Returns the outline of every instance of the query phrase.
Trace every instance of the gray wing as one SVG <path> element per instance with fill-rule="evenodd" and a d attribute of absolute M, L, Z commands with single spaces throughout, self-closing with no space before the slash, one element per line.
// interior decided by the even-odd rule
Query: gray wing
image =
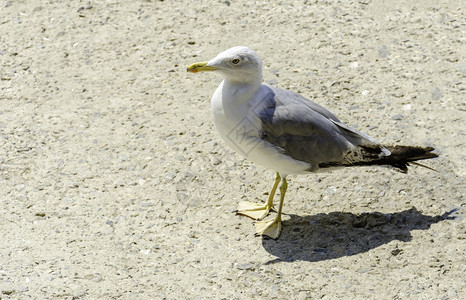
<path fill-rule="evenodd" d="M 389 151 L 385 152 L 383 147 L 370 137 L 355 130 L 341 123 L 338 118 L 326 109 L 295 93 L 273 87 L 263 86 L 265 90 L 263 105 L 257 113 L 261 121 L 262 131 L 260 137 L 279 148 L 281 152 L 295 159 L 309 163 L 312 167 L 310 171 L 323 167 L 343 165 L 348 165 L 353 162 L 370 158 L 360 151 L 369 152 L 372 157 L 390 155 Z"/>

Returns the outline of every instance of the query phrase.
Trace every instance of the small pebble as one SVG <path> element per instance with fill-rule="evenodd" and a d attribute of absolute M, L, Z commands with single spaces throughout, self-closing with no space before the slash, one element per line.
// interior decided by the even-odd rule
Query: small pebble
<path fill-rule="evenodd" d="M 85 291 L 82 289 L 80 288 L 76 290 L 73 294 L 73 298 L 80 298 L 85 295 Z"/>
<path fill-rule="evenodd" d="M 379 56 L 382 58 L 384 58 L 388 56 L 389 55 L 389 51 L 386 45 L 382 45 L 378 50 Z"/>
<path fill-rule="evenodd" d="M 395 249 L 391 251 L 391 254 L 394 256 L 396 256 L 402 252 L 402 250 L 400 249 Z"/>
<path fill-rule="evenodd" d="M 252 270 L 254 269 L 254 265 L 250 263 L 246 263 L 248 264 L 240 264 L 236 266 L 238 268 L 236 269 L 243 270 Z"/>
<path fill-rule="evenodd" d="M 394 116 L 391 118 L 394 120 L 401 120 L 405 117 L 401 114 L 399 114 Z"/>
<path fill-rule="evenodd" d="M 435 100 L 440 100 L 443 96 L 442 92 L 441 91 L 437 86 L 435 89 L 434 87 L 434 89 L 431 94 L 432 94 L 432 99 Z"/>
<path fill-rule="evenodd" d="M 411 104 L 405 104 L 407 105 L 403 105 L 402 109 L 406 111 L 412 110 L 411 109 Z"/>
<path fill-rule="evenodd" d="M 336 193 L 337 189 L 335 186 L 332 186 L 326 189 L 327 194 L 332 195 Z"/>

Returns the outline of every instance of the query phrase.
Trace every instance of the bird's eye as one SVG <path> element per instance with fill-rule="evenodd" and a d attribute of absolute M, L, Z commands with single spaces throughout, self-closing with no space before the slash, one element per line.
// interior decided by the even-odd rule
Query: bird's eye
<path fill-rule="evenodd" d="M 237 64 L 241 61 L 237 58 L 234 59 L 233 58 L 231 62 L 236 65 Z"/>

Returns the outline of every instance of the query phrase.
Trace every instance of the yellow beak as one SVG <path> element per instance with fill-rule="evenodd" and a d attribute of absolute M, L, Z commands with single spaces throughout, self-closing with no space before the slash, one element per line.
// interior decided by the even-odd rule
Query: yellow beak
<path fill-rule="evenodd" d="M 217 68 L 211 66 L 207 66 L 207 62 L 198 62 L 200 63 L 195 63 L 191 65 L 187 68 L 187 72 L 195 73 L 199 72 L 212 71 L 216 70 Z"/>

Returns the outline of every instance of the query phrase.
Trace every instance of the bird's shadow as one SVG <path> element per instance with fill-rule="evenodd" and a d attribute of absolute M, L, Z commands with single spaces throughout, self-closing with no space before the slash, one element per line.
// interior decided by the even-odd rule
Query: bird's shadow
<path fill-rule="evenodd" d="M 385 214 L 377 212 L 365 213 L 358 215 L 347 212 L 335 212 L 306 216 L 289 215 L 291 219 L 284 221 L 282 234 L 278 240 L 273 240 L 263 236 L 262 244 L 266 251 L 278 258 L 267 263 L 288 262 L 299 260 L 306 261 L 320 261 L 333 259 L 345 256 L 349 256 L 365 252 L 395 240 L 407 242 L 412 239 L 411 230 L 426 230 L 433 224 L 446 220 L 455 219 L 452 215 L 457 209 L 447 212 L 442 215 L 434 216 L 423 215 L 414 207 L 398 213 Z M 394 249 L 391 254 L 397 255 L 400 250 Z"/>

